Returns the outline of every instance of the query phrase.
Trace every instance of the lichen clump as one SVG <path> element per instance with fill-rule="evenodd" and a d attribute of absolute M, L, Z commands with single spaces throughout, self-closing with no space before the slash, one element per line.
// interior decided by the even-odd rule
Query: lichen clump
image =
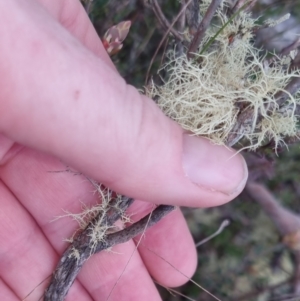
<path fill-rule="evenodd" d="M 81 230 L 88 229 L 90 238 L 90 246 L 92 250 L 101 242 L 105 241 L 107 235 L 111 233 L 116 231 L 117 227 L 114 225 L 111 226 L 107 224 L 106 220 L 108 212 L 112 206 L 112 203 L 115 209 L 120 211 L 119 206 L 122 201 L 122 195 L 115 193 L 109 189 L 98 183 L 90 179 L 89 180 L 95 188 L 95 193 L 100 197 L 101 201 L 99 204 L 90 207 L 84 206 L 82 212 L 77 214 L 67 212 L 67 214 L 57 218 L 66 217 L 70 217 L 74 220 L 79 224 Z M 122 213 L 121 219 L 123 223 L 130 223 L 130 218 L 126 215 Z M 73 238 L 76 234 L 75 232 L 72 237 L 66 241 L 73 243 Z M 76 257 L 76 249 L 74 249 L 72 255 L 72 256 Z"/>
<path fill-rule="evenodd" d="M 167 78 L 163 78 L 163 85 L 151 84 L 146 91 L 147 95 L 157 100 L 158 105 L 165 114 L 177 122 L 185 129 L 197 135 L 205 136 L 218 144 L 226 144 L 229 136 L 233 129 L 240 113 L 246 110 L 253 110 L 253 117 L 250 125 L 242 138 L 247 141 L 246 148 L 255 149 L 267 141 L 273 140 L 276 146 L 283 142 L 285 136 L 295 136 L 297 131 L 297 120 L 294 113 L 296 106 L 300 99 L 300 95 L 289 95 L 289 99 L 279 106 L 276 101 L 276 94 L 284 90 L 286 86 L 293 77 L 300 76 L 299 70 L 290 70 L 291 59 L 290 55 L 283 57 L 273 55 L 272 59 L 267 59 L 253 44 L 253 30 L 257 25 L 249 13 L 241 12 L 230 22 L 224 27 L 229 18 L 219 10 L 216 14 L 219 24 L 208 29 L 196 55 L 190 60 L 184 55 L 176 58 L 175 52 L 169 53 L 169 60 L 163 68 L 168 74 Z M 211 39 L 215 39 L 210 46 L 206 47 Z M 222 26 L 223 28 L 216 36 L 216 33 Z"/>

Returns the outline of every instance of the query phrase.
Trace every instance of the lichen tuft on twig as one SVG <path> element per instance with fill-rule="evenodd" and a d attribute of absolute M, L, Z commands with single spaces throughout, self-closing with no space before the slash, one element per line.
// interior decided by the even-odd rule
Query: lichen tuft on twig
<path fill-rule="evenodd" d="M 218 26 L 212 26 L 207 29 L 198 51 L 190 61 L 186 56 L 176 57 L 175 52 L 169 53 L 169 60 L 163 67 L 168 77 L 163 79 L 163 85 L 157 85 L 153 83 L 147 87 L 146 94 L 157 100 L 158 105 L 165 114 L 177 122 L 186 130 L 196 135 L 205 136 L 217 144 L 227 144 L 230 135 L 239 131 L 243 126 L 243 131 L 236 141 L 243 139 L 246 143 L 244 147 L 254 150 L 271 140 L 275 142 L 276 147 L 284 143 L 284 138 L 297 135 L 297 118 L 295 110 L 300 101 L 300 94 L 292 95 L 286 88 L 290 81 L 300 76 L 300 71 L 296 69 L 290 70 L 292 59 L 290 55 L 278 57 L 269 64 L 259 49 L 254 46 L 252 41 L 254 28 L 257 27 L 256 22 L 249 13 L 241 12 L 230 22 L 228 18 L 220 8 L 215 15 L 218 21 Z M 283 104 L 278 105 L 276 96 L 281 92 L 287 93 L 288 97 Z M 242 125 L 237 118 L 245 111 L 250 112 Z"/>

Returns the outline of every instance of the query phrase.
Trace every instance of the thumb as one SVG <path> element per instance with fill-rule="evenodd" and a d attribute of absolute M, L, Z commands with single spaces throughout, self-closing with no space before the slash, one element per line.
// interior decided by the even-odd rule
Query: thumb
<path fill-rule="evenodd" d="M 2 11 L 0 2 L 0 14 L 5 28 L 0 27 L 0 41 L 2 48 L 0 59 L 0 73 L 2 84 L 0 92 L 0 109 L 3 114 L 0 121 L 0 131 L 13 140 L 56 156 L 82 172 L 115 190 L 128 196 L 152 202 L 191 206 L 214 206 L 228 201 L 240 193 L 246 183 L 247 171 L 243 158 L 232 150 L 211 144 L 208 140 L 189 136 L 175 123 L 163 115 L 152 100 L 139 94 L 136 89 L 126 84 L 122 78 L 108 65 L 90 52 L 44 11 L 27 5 L 24 1 L 12 0 Z M 18 33 L 18 38 L 14 39 L 14 33 Z"/>

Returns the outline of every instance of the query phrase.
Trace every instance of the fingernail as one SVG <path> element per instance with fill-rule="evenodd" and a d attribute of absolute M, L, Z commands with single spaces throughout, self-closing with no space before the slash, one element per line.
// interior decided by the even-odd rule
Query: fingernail
<path fill-rule="evenodd" d="M 245 186 L 247 180 L 248 174 L 247 166 L 244 158 L 233 150 L 222 146 L 215 145 L 207 139 L 184 134 L 183 141 L 183 168 L 186 176 L 194 183 L 202 187 L 213 191 L 217 191 L 229 195 L 239 194 Z"/>

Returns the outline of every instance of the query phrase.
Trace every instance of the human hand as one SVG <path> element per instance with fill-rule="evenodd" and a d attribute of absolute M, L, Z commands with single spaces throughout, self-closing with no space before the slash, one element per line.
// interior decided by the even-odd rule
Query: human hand
<path fill-rule="evenodd" d="M 0 293 L 3 300 L 20 300 L 52 272 L 60 255 L 67 246 L 62 240 L 71 236 L 77 225 L 66 218 L 50 223 L 53 218 L 63 214 L 63 210 L 76 213 L 81 211 L 81 201 L 90 206 L 97 202 L 97 197 L 91 194 L 91 186 L 81 177 L 66 173 L 48 173 L 52 171 L 65 169 L 64 162 L 121 193 L 147 202 L 137 201 L 130 209 L 133 214 L 132 220 L 137 220 L 152 208 L 152 203 L 160 203 L 202 207 L 219 205 L 230 200 L 240 193 L 246 181 L 247 173 L 243 159 L 226 148 L 213 145 L 206 140 L 188 136 L 178 125 L 164 116 L 152 101 L 141 95 L 132 87 L 128 86 L 118 74 L 107 55 L 80 4 L 77 0 L 56 1 L 52 0 L 13 0 L 0 3 L 1 26 L 0 31 L 0 74 L 1 78 L 0 101 L 1 118 L 0 123 L 0 176 L 2 182 L 0 188 Z M 191 237 L 181 213 L 177 210 L 162 220 L 159 224 L 148 230 L 141 247 L 132 257 L 129 265 L 113 291 L 110 300 L 161 300 L 149 275 L 165 286 L 177 286 L 187 280 L 172 267 L 149 251 L 147 247 L 164 258 L 184 274 L 191 277 L 196 265 L 196 255 Z M 114 248 L 115 253 L 103 253 L 93 256 L 83 268 L 66 300 L 106 300 L 134 250 L 136 244 L 132 241 Z M 25 300 L 38 300 L 45 287 L 43 283 Z"/>

